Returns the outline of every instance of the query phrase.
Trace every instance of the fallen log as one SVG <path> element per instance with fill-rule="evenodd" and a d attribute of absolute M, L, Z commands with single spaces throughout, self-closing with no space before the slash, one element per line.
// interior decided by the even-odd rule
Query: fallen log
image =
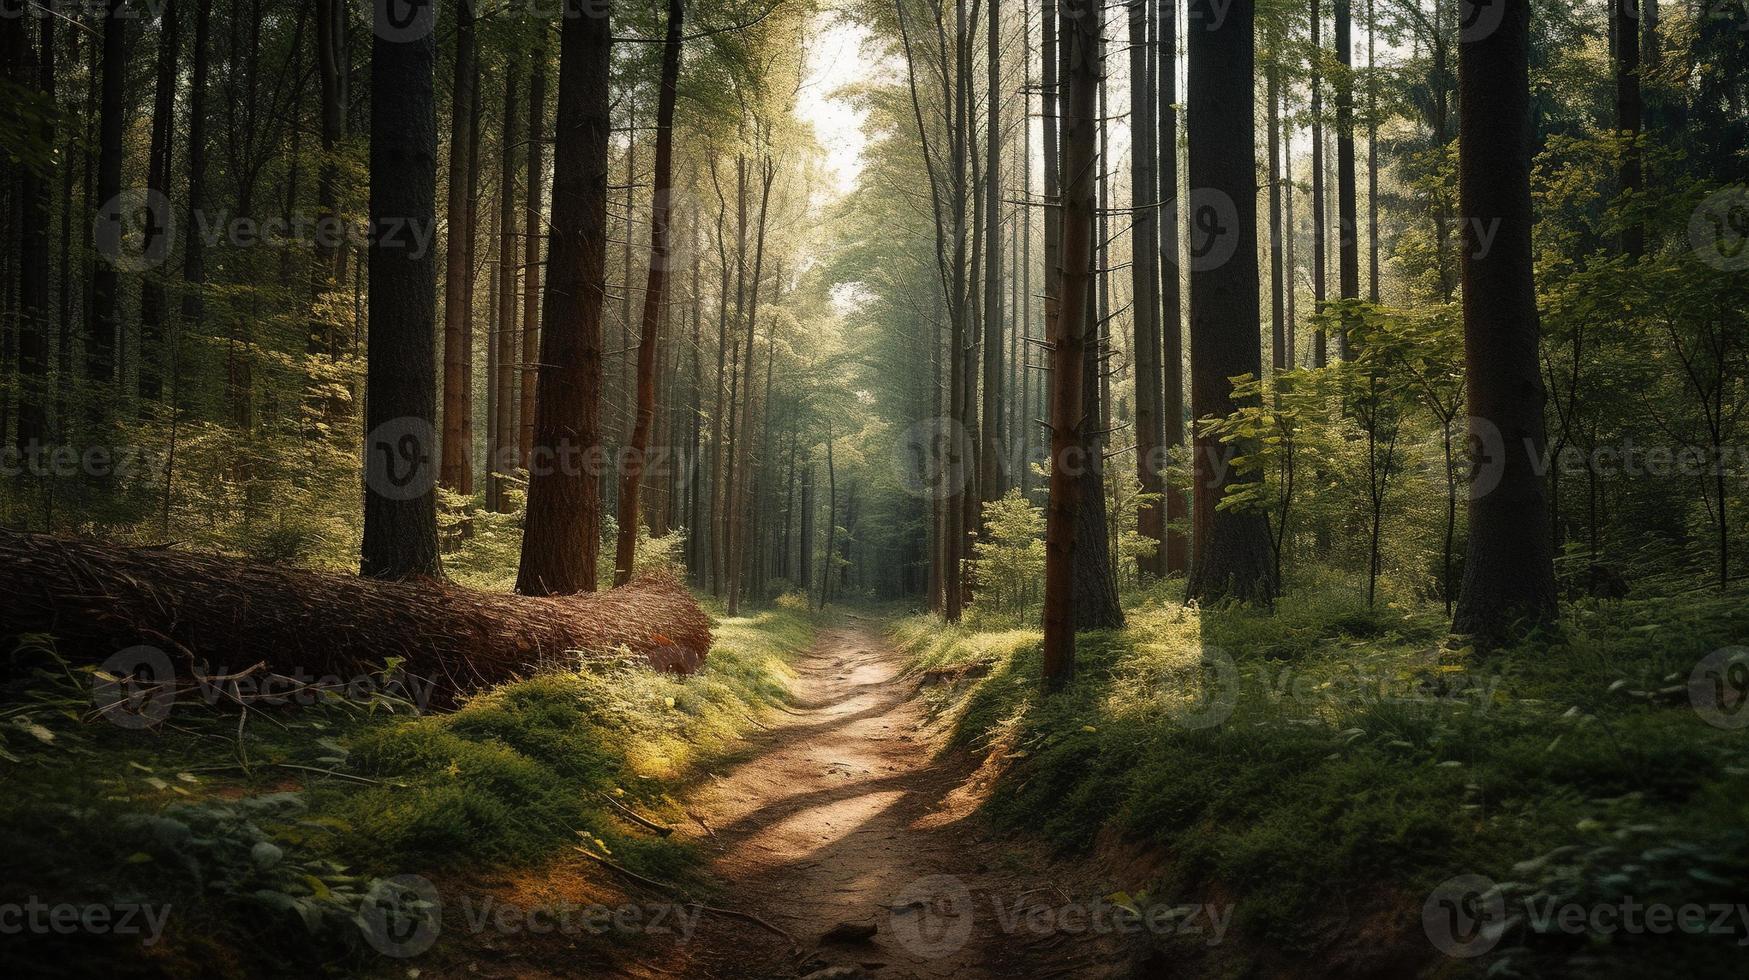
<path fill-rule="evenodd" d="M 165 547 L 130 547 L 50 536 L 0 532 L 0 650 L 10 651 L 21 634 L 49 634 L 61 655 L 78 664 L 100 664 L 117 651 L 139 646 L 157 647 L 198 676 L 261 666 L 276 675 L 343 678 L 375 675 L 393 658 L 403 671 L 433 684 L 440 703 L 549 665 L 632 656 L 661 671 L 687 674 L 701 666 L 711 644 L 711 621 L 684 586 L 668 577 L 647 575 L 611 592 L 552 598 L 484 593 L 433 580 L 385 582 L 336 573 L 279 568 Z"/>

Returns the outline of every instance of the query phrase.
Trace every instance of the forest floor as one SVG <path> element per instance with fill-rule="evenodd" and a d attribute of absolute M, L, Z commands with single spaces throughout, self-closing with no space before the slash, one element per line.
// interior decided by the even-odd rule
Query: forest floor
<path fill-rule="evenodd" d="M 671 942 L 639 942 L 618 951 L 616 964 L 591 963 L 591 972 L 637 977 L 768 978 L 1101 977 L 1123 959 L 1104 935 L 1069 936 L 1055 928 L 1055 910 L 1069 899 L 1068 882 L 1090 876 L 1046 866 L 1025 840 L 999 840 L 976 814 L 993 782 L 977 753 L 938 753 L 944 734 L 929 725 L 916 694 L 920 682 L 874 620 L 847 613 L 823 624 L 812 649 L 795 660 L 790 706 L 774 713 L 730 764 L 709 773 L 681 803 L 691 819 L 674 833 L 703 851 L 713 913 L 682 907 Z M 590 954 L 562 936 L 520 936 L 511 960 L 492 950 L 453 950 L 443 966 L 468 977 L 569 977 Z M 623 882 L 629 896 L 666 897 L 635 882 Z M 545 879 L 533 892 L 565 891 L 564 883 Z"/>
<path fill-rule="evenodd" d="M 813 649 L 796 661 L 792 706 L 754 742 L 750 756 L 701 784 L 688 806 L 710 829 L 701 844 L 712 855 L 709 871 L 723 886 L 715 906 L 749 914 L 793 936 L 796 945 L 748 919 L 706 914 L 694 936 L 651 961 L 627 968 L 632 975 L 731 978 L 807 976 L 901 978 L 1100 975 L 1099 961 L 1113 962 L 1110 952 L 1042 928 L 1012 936 L 1025 909 L 1056 901 L 1068 876 L 1020 841 L 992 838 L 976 811 L 994 782 L 973 753 L 939 753 L 903 656 L 872 622 L 852 614 L 822 628 Z"/>

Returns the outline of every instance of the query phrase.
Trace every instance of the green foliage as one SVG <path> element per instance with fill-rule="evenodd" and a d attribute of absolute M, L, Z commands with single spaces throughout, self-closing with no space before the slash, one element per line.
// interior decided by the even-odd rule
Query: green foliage
<path fill-rule="evenodd" d="M 453 713 L 420 717 L 365 710 L 348 702 L 238 716 L 233 709 L 178 703 L 174 724 L 155 734 L 128 732 L 88 718 L 89 680 L 55 670 L 51 647 L 40 644 L 31 656 L 46 667 L 6 691 L 7 703 L 29 708 L 8 718 L 0 758 L 9 791 L 0 802 L 0 823 L 8 838 L 41 845 L 13 856 L 7 877 L 51 902 L 104 900 L 170 903 L 176 911 L 163 955 L 177 962 L 221 954 L 242 963 L 291 962 L 310 968 L 362 955 L 354 916 L 384 878 L 409 872 L 434 877 L 491 867 L 540 867 L 579 844 L 643 874 L 698 888 L 697 857 L 686 845 L 651 836 L 618 816 L 607 795 L 671 824 L 685 818 L 673 797 L 714 762 L 735 752 L 753 717 L 787 698 L 790 660 L 813 640 L 809 617 L 779 610 L 722 622 L 704 670 L 684 679 L 629 666 L 597 673 L 551 671 L 482 693 Z M 19 950 L 5 948 L 0 963 L 10 966 Z"/>
<path fill-rule="evenodd" d="M 962 745 L 977 746 L 999 760 L 1002 776 L 986 807 L 1000 828 L 1038 830 L 1066 854 L 1090 850 L 1103 827 L 1116 829 L 1159 848 L 1168 880 L 1120 883 L 1180 895 L 1233 895 L 1241 939 L 1226 956 L 1257 948 L 1308 956 L 1324 946 L 1333 929 L 1413 937 L 1411 948 L 1430 964 L 1438 954 L 1421 940 L 1417 909 L 1432 887 L 1456 874 L 1486 874 L 1517 900 L 1601 901 L 1627 894 L 1679 904 L 1711 895 L 1722 901 L 1749 873 L 1749 841 L 1742 832 L 1744 746 L 1736 735 L 1703 724 L 1683 697 L 1658 694 L 1684 679 L 1698 659 L 1749 627 L 1742 596 L 1583 605 L 1558 646 L 1517 649 L 1480 663 L 1466 650 L 1443 646 L 1444 616 L 1411 600 L 1368 607 L 1353 578 L 1300 580 L 1274 610 L 1197 610 L 1169 602 L 1133 607 L 1128 630 L 1081 644 L 1076 681 L 1064 695 L 1041 698 L 1037 631 L 981 633 L 912 618 L 894 628 L 917 668 L 944 681 L 926 689 L 933 709 Z M 1737 953 L 1734 936 L 1695 936 L 1667 945 L 1653 936 L 1540 934 L 1518 921 L 1487 967 L 1553 975 L 1574 955 L 1607 955 L 1611 972 L 1723 968 Z"/>
<path fill-rule="evenodd" d="M 1023 498 L 1019 490 L 1010 490 L 1003 498 L 985 504 L 983 510 L 985 537 L 974 543 L 972 571 L 979 595 L 973 609 L 980 623 L 991 623 L 993 616 L 1017 616 L 1034 608 L 1040 600 L 1045 556 L 1043 511 Z"/>

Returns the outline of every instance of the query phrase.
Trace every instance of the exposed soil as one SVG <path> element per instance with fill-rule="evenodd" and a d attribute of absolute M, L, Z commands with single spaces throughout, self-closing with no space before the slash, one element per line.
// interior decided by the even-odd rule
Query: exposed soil
<path fill-rule="evenodd" d="M 811 975 L 901 978 L 1090 976 L 1105 973 L 1096 961 L 1112 962 L 1104 943 L 1075 942 L 1076 937 L 1003 927 L 995 903 L 1024 908 L 1067 901 L 1041 856 L 988 837 L 973 812 L 992 779 L 970 755 L 939 754 L 916 695 L 916 681 L 902 676 L 902 658 L 874 629 L 853 618 L 823 631 L 813 650 L 797 663 L 796 708 L 765 733 L 755 754 L 704 785 L 689 807 L 715 832 L 713 872 L 725 886 L 717 906 L 748 912 L 795 937 L 796 945 L 753 922 L 707 913 L 694 937 L 633 974 L 727 980 Z M 823 936 L 873 926 L 868 939 L 836 941 Z"/>
<path fill-rule="evenodd" d="M 475 937 L 432 972 L 436 975 L 511 977 L 604 976 L 738 980 L 753 978 L 1024 978 L 1129 976 L 1146 957 L 1142 940 L 1099 931 L 1097 924 L 1025 917 L 1070 907 L 1086 909 L 1088 899 L 1147 880 L 1149 871 L 1133 858 L 1053 864 L 1028 839 L 998 841 L 975 815 L 996 774 L 980 753 L 943 752 L 916 696 L 921 679 L 903 675 L 903 659 L 870 623 L 849 616 L 822 630 L 814 647 L 797 662 L 794 706 L 752 737 L 741 761 L 711 774 L 684 803 L 693 819 L 674 831 L 703 847 L 719 890 L 684 935 L 643 938 L 604 959 L 601 945 L 557 936 Z M 606 901 L 585 879 L 600 879 L 601 868 L 562 862 L 529 880 L 473 882 L 471 886 L 523 907 L 559 900 Z M 660 902 L 662 897 L 618 879 L 632 901 Z"/>

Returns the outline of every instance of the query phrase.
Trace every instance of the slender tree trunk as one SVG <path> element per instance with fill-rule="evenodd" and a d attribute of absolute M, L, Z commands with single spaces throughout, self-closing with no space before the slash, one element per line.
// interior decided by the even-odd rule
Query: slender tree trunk
<path fill-rule="evenodd" d="M 373 43 L 370 169 L 370 331 L 367 368 L 367 467 L 361 571 L 366 576 L 391 579 L 441 575 L 435 508 L 436 389 L 432 366 L 435 362 L 435 259 L 418 246 L 414 230 L 435 228 L 436 130 L 434 87 L 435 39 L 433 30 L 414 31 L 411 39 L 399 40 L 384 5 L 376 5 Z"/>
<path fill-rule="evenodd" d="M 1369 272 L 1369 300 L 1376 305 L 1381 301 L 1380 270 L 1380 228 L 1378 204 L 1379 183 L 1377 142 L 1378 124 L 1378 81 L 1376 73 L 1376 43 L 1377 25 L 1375 0 L 1367 0 L 1368 44 L 1367 79 L 1368 173 Z"/>
<path fill-rule="evenodd" d="M 177 0 L 166 0 L 160 16 L 155 87 L 146 186 L 154 204 L 146 209 L 143 251 L 148 258 L 168 250 L 169 219 L 168 198 L 171 182 L 180 32 Z M 162 397 L 167 359 L 163 334 L 163 323 L 167 305 L 166 290 L 161 271 L 154 268 L 143 277 L 141 293 L 137 390 L 142 401 L 157 401 Z"/>
<path fill-rule="evenodd" d="M 1157 89 L 1153 71 L 1153 24 L 1156 0 L 1132 0 L 1128 14 L 1129 65 L 1131 86 L 1132 178 L 1132 315 L 1135 376 L 1135 439 L 1140 493 L 1160 497 L 1165 489 L 1166 446 L 1161 409 L 1165 379 L 1161 365 L 1160 278 L 1161 271 L 1158 214 L 1160 183 L 1156 169 L 1160 150 L 1155 144 L 1159 133 L 1154 101 Z M 1165 576 L 1165 516 L 1163 502 L 1144 503 L 1138 511 L 1138 533 L 1152 542 L 1137 563 L 1143 576 Z"/>
<path fill-rule="evenodd" d="M 731 479 L 727 503 L 728 537 L 730 550 L 728 599 L 726 609 L 730 615 L 738 615 L 748 545 L 746 509 L 751 498 L 748 484 L 752 475 L 750 465 L 754 400 L 753 374 L 755 342 L 766 249 L 771 192 L 776 176 L 776 164 L 768 155 L 761 160 L 761 191 L 755 243 L 755 255 L 745 322 L 746 336 L 740 373 L 744 390 L 735 439 L 734 466 L 735 474 Z"/>
<path fill-rule="evenodd" d="M 102 27 L 101 98 L 97 182 L 91 205 L 95 208 L 96 234 L 94 264 L 91 276 L 91 305 L 87 316 L 86 377 L 98 387 L 86 395 L 92 420 L 100 422 L 112 416 L 113 392 L 104 390 L 118 382 L 117 344 L 120 330 L 118 262 L 122 259 L 122 234 L 126 216 L 121 213 L 125 92 L 128 55 L 127 28 L 134 21 L 123 12 L 124 0 L 110 0 Z"/>
<path fill-rule="evenodd" d="M 519 462 L 524 471 L 530 468 L 534 444 L 538 365 L 540 353 L 540 308 L 542 275 L 541 250 L 545 233 L 543 203 L 545 172 L 544 164 L 547 51 L 543 43 L 533 48 L 528 112 L 529 124 L 525 226 L 525 267 L 519 401 Z"/>
<path fill-rule="evenodd" d="M 1273 369 L 1278 372 L 1287 370 L 1289 365 L 1286 347 L 1285 293 L 1281 215 L 1282 203 L 1279 127 L 1281 115 L 1281 92 L 1278 39 L 1271 33 L 1270 64 L 1266 67 L 1268 110 L 1267 156 L 1267 177 L 1269 192 L 1269 249 L 1271 268 L 1271 312 Z"/>
<path fill-rule="evenodd" d="M 1049 503 L 1047 509 L 1043 666 L 1047 690 L 1060 690 L 1072 680 L 1075 667 L 1075 557 L 1083 481 L 1078 479 L 1080 470 L 1092 462 L 1083 457 L 1088 427 L 1098 424 L 1087 416 L 1084 392 L 1087 324 L 1093 280 L 1093 242 L 1095 221 L 1096 113 L 1100 13 L 1097 0 L 1063 0 L 1061 24 L 1066 66 L 1062 145 L 1064 186 L 1061 212 L 1061 270 L 1053 342 L 1052 437 Z"/>
<path fill-rule="evenodd" d="M 667 29 L 661 72 L 653 182 L 650 263 L 638 352 L 636 419 L 628 440 L 619 493 L 615 586 L 627 584 L 634 571 L 639 515 L 639 496 L 656 404 L 656 370 L 658 337 L 670 263 L 670 215 L 672 188 L 673 127 L 679 77 L 684 17 L 683 0 L 669 0 Z"/>
<path fill-rule="evenodd" d="M 516 468 L 520 455 L 520 436 L 516 418 L 520 397 L 516 368 L 518 362 L 519 288 L 517 276 L 520 267 L 518 243 L 521 238 L 517 223 L 516 167 L 518 156 L 518 79 L 520 67 L 514 57 L 508 67 L 501 142 L 501 172 L 499 228 L 499 300 L 496 374 L 492 381 L 496 389 L 496 416 L 494 420 L 495 456 L 488 463 L 494 510 L 504 512 L 509 509 L 504 490 L 505 476 Z"/>
<path fill-rule="evenodd" d="M 1463 41 L 1459 50 L 1460 173 L 1461 214 L 1500 216 L 1492 247 L 1482 250 L 1472 223 L 1466 223 L 1463 261 L 1467 383 L 1471 446 L 1479 450 L 1469 506 L 1469 539 L 1464 581 L 1453 628 L 1487 647 L 1508 641 L 1536 626 L 1554 622 L 1558 615 L 1551 547 L 1548 539 L 1546 485 L 1536 471 L 1546 440 L 1544 413 L 1545 392 L 1539 366 L 1539 322 L 1533 283 L 1529 55 L 1530 0 L 1505 0 L 1500 27 L 1485 36 Z"/>
<path fill-rule="evenodd" d="M 48 441 L 47 399 L 49 380 L 47 352 L 50 323 L 50 169 L 35 160 L 20 168 L 19 180 L 12 187 L 18 192 L 21 214 L 17 244 L 19 394 L 16 445 L 21 458 L 28 459 Z M 55 146 L 54 79 L 55 18 L 42 17 L 39 41 L 33 53 L 19 65 L 20 83 L 35 88 L 35 94 L 47 101 L 49 109 L 36 124 L 43 149 Z M 25 48 L 29 43 L 21 11 L 8 7 L 4 15 L 13 21 L 6 29 L 15 30 L 14 43 Z M 9 434 L 0 428 L 0 444 Z M 35 67 L 35 78 L 29 78 L 29 69 Z"/>
<path fill-rule="evenodd" d="M 188 140 L 188 202 L 185 228 L 195 228 L 205 202 L 205 190 L 208 149 L 206 137 L 207 90 L 210 67 L 210 29 L 212 0 L 197 0 L 192 59 Z M 182 314 L 185 325 L 198 327 L 204 320 L 205 304 L 202 290 L 205 280 L 204 241 L 199 234 L 184 235 L 184 253 L 183 276 L 185 287 Z"/>
<path fill-rule="evenodd" d="M 1354 140 L 1354 100 L 1352 63 L 1353 59 L 1351 0 L 1335 0 L 1335 38 L 1341 70 L 1336 87 L 1339 242 L 1339 289 L 1342 300 L 1359 299 L 1359 272 L 1356 164 Z M 1339 357 L 1349 359 L 1349 325 L 1345 321 L 1341 328 L 1338 345 Z"/>
<path fill-rule="evenodd" d="M 1084 331 L 1094 350 L 1083 358 L 1083 409 L 1078 480 L 1075 541 L 1073 553 L 1073 620 L 1076 631 L 1117 629 L 1125 623 L 1116 583 L 1113 544 L 1104 476 L 1105 434 L 1111 430 L 1111 405 L 1108 362 L 1111 356 L 1107 214 L 1109 209 L 1107 115 L 1103 7 L 1098 7 L 1093 22 L 1096 72 L 1094 183 L 1094 233 L 1092 251 L 1092 285 L 1088 294 Z M 1065 64 L 1063 71 L 1072 86 L 1080 83 L 1071 65 Z"/>
<path fill-rule="evenodd" d="M 1310 35 L 1313 57 L 1311 69 L 1312 89 L 1310 110 L 1311 116 L 1311 165 L 1312 169 L 1311 196 L 1313 236 L 1313 296 L 1315 317 L 1322 314 L 1327 297 L 1327 197 L 1325 185 L 1325 166 L 1323 112 L 1322 28 L 1323 18 L 1319 0 L 1311 0 L 1310 19 Z M 1328 337 L 1320 319 L 1314 331 L 1313 366 L 1320 369 L 1328 364 Z"/>
<path fill-rule="evenodd" d="M 1642 135 L 1643 106 L 1641 80 L 1641 45 L 1639 0 L 1615 0 L 1613 19 L 1615 44 L 1614 64 L 1615 80 L 1616 128 L 1623 139 L 1637 141 Z M 1637 144 L 1624 147 L 1620 164 L 1620 187 L 1623 197 L 1631 200 L 1642 191 L 1644 182 L 1642 157 Z M 1626 224 L 1621 234 L 1620 251 L 1631 259 L 1638 260 L 1644 253 L 1644 226 L 1635 220 Z"/>
<path fill-rule="evenodd" d="M 1161 248 L 1166 260 L 1162 265 L 1162 289 L 1164 344 L 1162 355 L 1165 389 L 1161 405 L 1167 450 L 1182 448 L 1186 440 L 1184 364 L 1184 307 L 1182 281 L 1182 247 L 1185 210 L 1180 194 L 1177 58 L 1178 45 L 1177 0 L 1160 0 L 1158 72 L 1161 131 L 1159 149 L 1161 191 L 1160 200 L 1166 202 L 1161 213 Z M 1182 529 L 1190 514 L 1182 480 L 1166 476 L 1166 574 L 1184 574 L 1189 568 L 1189 540 Z"/>
<path fill-rule="evenodd" d="M 473 357 L 469 327 L 472 311 L 468 302 L 472 245 L 469 239 L 473 228 L 470 197 L 470 148 L 473 142 L 475 59 L 475 32 L 472 2 L 459 2 L 455 6 L 457 16 L 450 139 L 448 158 L 447 232 L 444 306 L 442 486 L 455 493 L 466 495 L 473 493 L 473 450 L 469 436 L 472 411 L 472 391 L 469 382 Z"/>
<path fill-rule="evenodd" d="M 1002 81 L 1000 0 L 983 0 L 988 8 L 987 43 L 987 110 L 985 218 L 985 288 L 983 326 L 982 426 L 980 430 L 980 481 L 981 501 L 992 502 L 1003 496 L 1005 475 L 1002 465 L 1003 436 L 1000 414 L 1003 365 L 1002 203 L 1004 185 L 1002 166 Z"/>
<path fill-rule="evenodd" d="M 583 8 L 582 0 L 569 0 L 562 24 L 554 169 L 553 208 L 536 408 L 535 450 L 517 589 L 526 595 L 557 595 L 595 590 L 600 534 L 599 466 L 601 389 L 603 376 L 602 310 L 606 287 L 606 207 L 610 121 L 608 98 L 612 39 L 608 17 Z"/>
<path fill-rule="evenodd" d="M 1205 18 L 1189 35 L 1189 180 L 1200 192 L 1194 224 L 1209 234 L 1200 244 L 1191 277 L 1192 407 L 1196 419 L 1229 417 L 1237 408 L 1231 379 L 1240 375 L 1261 376 L 1260 304 L 1256 231 L 1253 2 L 1233 0 L 1220 20 L 1209 7 L 1219 0 L 1193 0 L 1192 12 Z M 1207 602 L 1231 597 L 1244 601 L 1271 601 L 1275 592 L 1272 550 L 1265 515 L 1255 510 L 1218 510 L 1230 487 L 1257 477 L 1237 473 L 1230 463 L 1240 450 L 1207 433 L 1199 423 L 1195 436 L 1195 559 L 1188 590 L 1191 597 Z"/>

